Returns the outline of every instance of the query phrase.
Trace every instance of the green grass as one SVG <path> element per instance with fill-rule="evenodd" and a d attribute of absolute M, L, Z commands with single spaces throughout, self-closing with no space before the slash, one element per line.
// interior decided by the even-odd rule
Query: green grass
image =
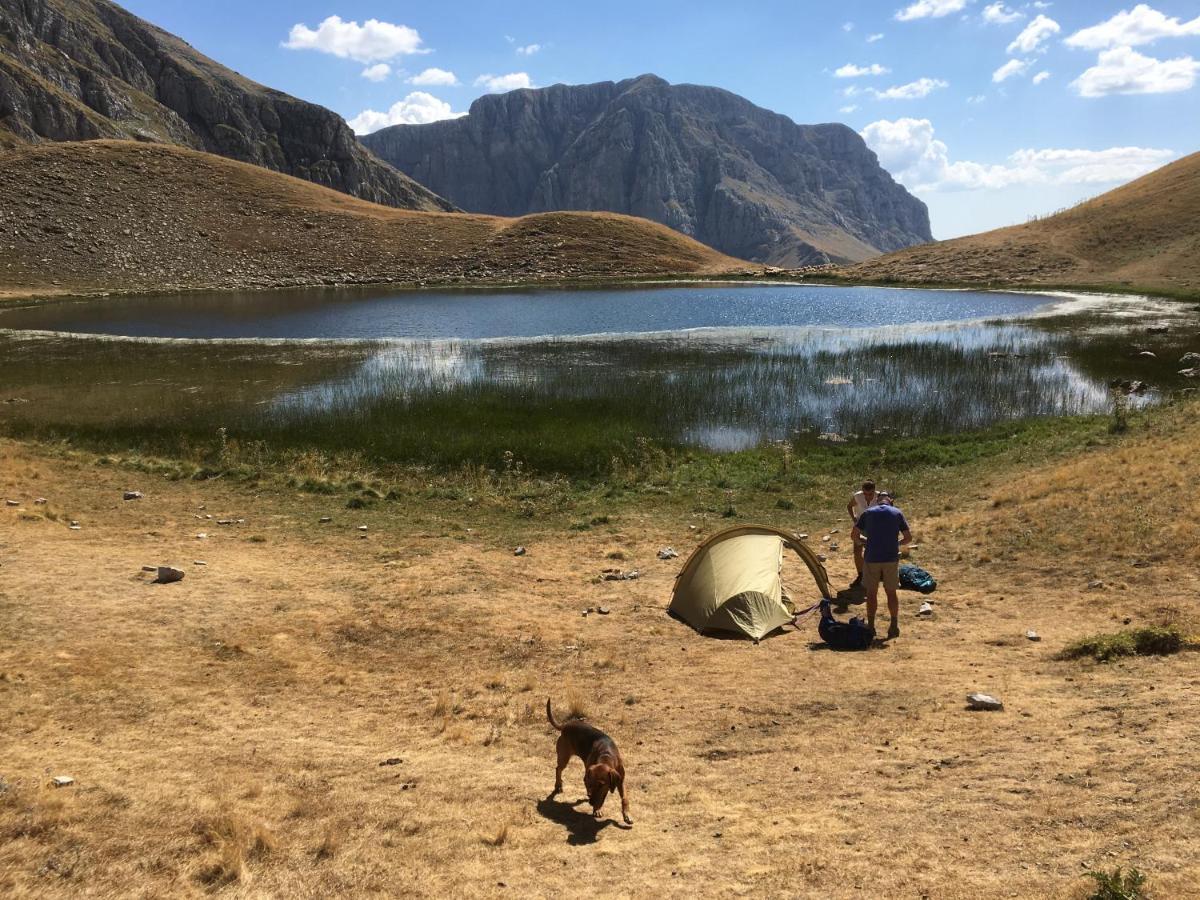
<path fill-rule="evenodd" d="M 1175 627 L 1165 626 L 1150 626 L 1113 633 L 1094 635 L 1077 641 L 1067 646 L 1059 655 L 1064 659 L 1090 658 L 1100 662 L 1106 662 L 1116 659 L 1134 656 L 1168 655 L 1176 653 L 1190 646 L 1184 635 Z"/>
<path fill-rule="evenodd" d="M 1147 896 L 1142 889 L 1147 878 L 1134 866 L 1127 871 L 1119 867 L 1111 872 L 1089 871 L 1086 876 L 1096 881 L 1096 891 L 1090 895 L 1089 900 L 1142 900 Z"/>

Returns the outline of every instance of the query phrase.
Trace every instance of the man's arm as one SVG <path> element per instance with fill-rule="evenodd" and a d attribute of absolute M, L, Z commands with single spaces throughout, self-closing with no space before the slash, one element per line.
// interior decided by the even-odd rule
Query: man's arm
<path fill-rule="evenodd" d="M 856 521 L 855 510 L 854 498 L 852 497 L 848 503 L 846 508 L 847 512 L 850 517 L 852 521 Z"/>
<path fill-rule="evenodd" d="M 910 530 L 904 529 L 902 532 L 902 538 L 899 543 L 899 546 L 904 546 L 912 542 L 912 534 Z"/>

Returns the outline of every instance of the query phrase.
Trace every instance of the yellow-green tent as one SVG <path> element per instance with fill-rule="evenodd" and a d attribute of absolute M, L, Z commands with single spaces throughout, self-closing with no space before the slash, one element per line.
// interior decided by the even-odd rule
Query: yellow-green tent
<path fill-rule="evenodd" d="M 812 550 L 795 535 L 770 526 L 740 525 L 718 532 L 699 545 L 687 559 L 676 579 L 669 611 L 699 631 L 742 634 L 756 641 L 790 621 L 796 610 L 786 596 L 781 579 L 784 548 L 795 552 L 807 566 L 823 598 L 831 598 L 826 570 Z"/>

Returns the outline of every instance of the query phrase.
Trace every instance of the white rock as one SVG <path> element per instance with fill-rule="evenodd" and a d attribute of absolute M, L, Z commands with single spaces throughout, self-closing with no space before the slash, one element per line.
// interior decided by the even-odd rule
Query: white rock
<path fill-rule="evenodd" d="M 54 787 L 59 788 L 69 786 L 74 784 L 75 780 L 72 776 L 64 775 L 55 776 L 50 780 Z"/>
<path fill-rule="evenodd" d="M 1040 635 L 1035 631 L 1031 630 L 1027 630 L 1025 634 L 1027 639 L 1033 642 L 1039 642 L 1041 639 Z"/>
<path fill-rule="evenodd" d="M 9 507 L 17 507 L 20 505 L 20 501 L 11 499 L 6 499 L 5 504 Z"/>
<path fill-rule="evenodd" d="M 45 505 L 49 502 L 45 497 L 40 497 L 34 500 L 35 505 Z"/>
<path fill-rule="evenodd" d="M 142 499 L 143 495 L 141 491 L 132 490 L 123 492 L 123 499 L 126 501 L 130 501 Z"/>
<path fill-rule="evenodd" d="M 677 558 L 679 554 L 671 547 L 667 547 L 660 550 L 657 555 L 660 560 L 667 560 Z"/>
<path fill-rule="evenodd" d="M 207 566 L 207 562 L 203 560 L 195 560 L 194 563 L 195 566 Z"/>
<path fill-rule="evenodd" d="M 981 692 L 974 692 L 967 695 L 967 703 L 969 708 L 975 710 L 995 711 L 1004 709 L 1002 701 L 995 697 Z"/>
<path fill-rule="evenodd" d="M 517 557 L 525 556 L 527 552 L 526 548 L 523 546 L 518 546 L 513 550 L 513 555 Z"/>
<path fill-rule="evenodd" d="M 368 526 L 364 524 L 365 525 L 362 525 L 358 526 L 357 530 L 361 532 L 365 532 L 368 531 Z"/>
<path fill-rule="evenodd" d="M 923 602 L 918 611 L 918 616 L 923 616 L 927 617 L 933 615 L 933 606 L 928 602 Z"/>

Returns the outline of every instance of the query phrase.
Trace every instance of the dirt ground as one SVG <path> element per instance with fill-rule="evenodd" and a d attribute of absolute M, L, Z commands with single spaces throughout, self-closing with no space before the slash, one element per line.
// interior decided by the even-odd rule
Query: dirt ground
<path fill-rule="evenodd" d="M 1160 500 L 1200 477 L 1195 424 L 1178 431 L 1021 475 L 970 498 L 947 498 L 942 514 L 915 521 L 919 560 L 940 578 L 933 619 L 917 619 L 918 595 L 902 595 L 902 638 L 861 655 L 817 649 L 815 622 L 757 644 L 700 637 L 664 613 L 679 561 L 655 558 L 665 544 L 686 552 L 720 520 L 620 517 L 604 528 L 532 538 L 523 557 L 488 531 L 414 530 L 394 508 L 349 512 L 333 501 L 210 483 L 177 483 L 0 441 L 0 493 L 19 504 L 0 508 L 0 892 L 7 896 L 551 896 L 1087 897 L 1086 869 L 1138 865 L 1154 897 L 1199 896 L 1200 654 L 1100 664 L 1056 660 L 1065 643 L 1084 634 L 1168 619 L 1193 627 L 1200 579 L 1193 549 L 1179 556 L 1135 547 L 1196 537 Z M 622 826 L 615 800 L 599 821 L 587 816 L 579 762 L 571 763 L 565 795 L 552 799 L 554 736 L 543 715 L 547 695 L 563 715 L 574 701 L 617 740 L 626 761 L 634 827 Z M 839 586 L 853 570 L 834 497 L 828 510 L 797 514 L 796 528 L 818 537 L 837 526 L 843 544 L 828 565 Z M 975 689 L 1001 696 L 1004 712 L 968 712 L 963 697 Z M 187 570 L 182 583 L 155 585 L 141 567 L 168 563 Z M 639 568 L 638 581 L 595 582 L 603 567 Z M 816 593 L 798 566 L 788 571 L 797 601 Z M 1161 460 L 1132 479 L 1129 464 Z M 124 502 L 121 490 L 137 487 L 145 498 Z"/>

